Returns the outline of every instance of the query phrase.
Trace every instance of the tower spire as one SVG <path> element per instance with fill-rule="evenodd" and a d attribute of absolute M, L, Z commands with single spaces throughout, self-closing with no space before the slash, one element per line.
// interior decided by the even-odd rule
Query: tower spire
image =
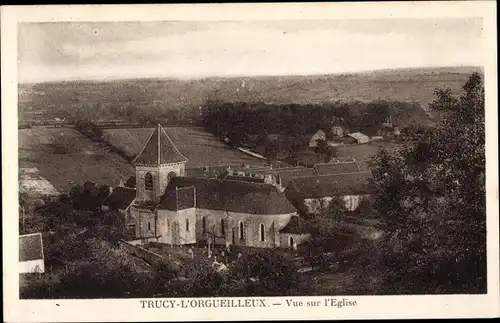
<path fill-rule="evenodd" d="M 158 145 L 158 149 L 157 147 L 158 152 L 157 159 L 157 164 L 160 164 L 161 160 L 161 136 L 160 138 L 161 130 L 161 125 L 159 124 L 157 125 L 157 129 L 158 139 L 157 137 Z"/>
<path fill-rule="evenodd" d="M 152 133 L 141 151 L 132 162 L 133 164 L 153 165 L 157 165 L 173 163 L 188 162 L 187 158 L 181 154 L 171 139 L 161 125 L 159 123 Z"/>

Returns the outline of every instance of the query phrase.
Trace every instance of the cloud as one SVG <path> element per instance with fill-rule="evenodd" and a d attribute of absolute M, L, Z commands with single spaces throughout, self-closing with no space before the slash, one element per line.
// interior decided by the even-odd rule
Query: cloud
<path fill-rule="evenodd" d="M 442 23 L 446 28 L 438 28 L 435 22 L 429 21 L 426 28 L 411 27 L 406 30 L 401 23 L 395 25 L 380 23 L 378 32 L 349 28 L 352 24 L 330 22 L 304 22 L 294 25 L 304 27 L 292 29 L 293 23 L 252 22 L 184 23 L 178 26 L 174 23 L 132 24 L 115 23 L 110 25 L 78 24 L 61 32 L 63 26 L 46 28 L 31 28 L 31 32 L 20 33 L 20 51 L 19 78 L 24 81 L 50 79 L 148 77 L 201 77 L 215 75 L 269 75 L 337 73 L 396 67 L 461 65 L 482 65 L 481 38 L 472 30 L 468 33 L 457 33 L 450 29 L 450 22 Z"/>

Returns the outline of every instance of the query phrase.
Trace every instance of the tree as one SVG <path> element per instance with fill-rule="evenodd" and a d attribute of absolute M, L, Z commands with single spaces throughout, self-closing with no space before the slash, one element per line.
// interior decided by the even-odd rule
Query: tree
<path fill-rule="evenodd" d="M 316 142 L 317 145 L 316 146 L 315 152 L 319 154 L 324 154 L 326 151 L 328 147 L 326 140 L 322 139 L 317 139 Z"/>
<path fill-rule="evenodd" d="M 62 133 L 59 135 L 54 137 L 52 141 L 52 145 L 55 153 L 64 154 L 70 153 L 75 151 L 76 150 L 76 146 L 75 141 Z"/>
<path fill-rule="evenodd" d="M 481 76 L 475 72 L 463 87 L 464 93 L 458 98 L 453 98 L 451 90 L 436 90 L 436 100 L 430 104 L 430 108 L 443 112 L 444 118 L 436 127 L 407 134 L 405 150 L 390 154 L 382 149 L 374 159 L 376 167 L 373 171 L 373 181 L 378 191 L 374 207 L 383 222 L 386 238 L 385 242 L 386 252 L 384 261 L 387 266 L 396 269 L 388 278 L 395 284 L 414 283 L 413 290 L 437 292 L 484 292 L 486 287 L 486 245 L 484 119 L 484 89 Z"/>
<path fill-rule="evenodd" d="M 274 160 L 277 157 L 280 150 L 280 146 L 278 141 L 276 140 L 270 140 L 268 141 L 267 142 L 265 148 L 264 156 L 270 161 Z"/>

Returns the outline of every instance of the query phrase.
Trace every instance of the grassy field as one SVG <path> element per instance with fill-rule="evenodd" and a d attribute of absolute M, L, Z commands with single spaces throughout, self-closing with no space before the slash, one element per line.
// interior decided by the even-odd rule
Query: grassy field
<path fill-rule="evenodd" d="M 247 164 L 256 166 L 265 165 L 263 161 L 240 152 L 231 148 L 218 140 L 212 135 L 208 133 L 202 128 L 172 127 L 168 127 L 166 130 L 180 152 L 189 160 L 186 166 L 188 168 L 193 167 L 222 165 L 233 164 Z M 104 129 L 104 139 L 108 142 L 132 156 L 138 154 L 147 141 L 153 130 L 152 128 L 133 128 L 129 129 Z"/>
<path fill-rule="evenodd" d="M 373 142 L 371 143 L 354 145 L 350 145 L 336 146 L 335 148 L 338 154 L 338 157 L 353 157 L 355 160 L 360 162 L 365 161 L 369 161 L 371 157 L 375 156 L 379 149 L 382 147 L 390 151 L 394 151 L 402 145 L 390 142 Z M 324 156 L 319 154 L 315 153 L 313 149 L 307 149 L 300 152 L 299 157 L 299 161 L 306 164 L 311 165 L 324 162 Z"/>
<path fill-rule="evenodd" d="M 105 148 L 83 136 L 74 129 L 64 128 L 58 128 L 36 127 L 37 128 L 19 130 L 19 168 L 38 168 L 37 174 L 46 179 L 60 192 L 65 192 L 76 183 L 83 184 L 87 179 L 102 184 L 117 185 L 121 179 L 125 179 L 134 174 L 134 168 L 117 154 L 109 151 Z M 72 144 L 72 150 L 67 153 L 56 153 L 52 145 L 55 136 L 65 136 Z"/>
<path fill-rule="evenodd" d="M 454 93 L 459 94 L 463 85 L 472 72 L 482 70 L 475 67 L 448 67 L 446 68 L 428 68 L 388 70 L 354 74 L 297 76 L 242 77 L 225 78 L 215 77 L 195 80 L 167 79 L 138 79 L 109 81 L 103 82 L 89 81 L 60 82 L 19 85 L 19 110 L 21 119 L 36 119 L 40 117 L 32 114 L 43 112 L 43 116 L 58 117 L 58 110 L 72 110 L 71 106 L 99 104 L 110 107 L 131 104 L 135 107 L 150 108 L 157 106 L 168 109 L 196 108 L 208 99 L 217 99 L 230 102 L 300 103 L 298 104 L 319 103 L 342 99 L 368 101 L 379 99 L 412 102 L 418 102 L 424 110 L 434 98 L 433 93 L 436 88 L 450 87 Z M 247 85 L 242 88 L 242 80 Z"/>

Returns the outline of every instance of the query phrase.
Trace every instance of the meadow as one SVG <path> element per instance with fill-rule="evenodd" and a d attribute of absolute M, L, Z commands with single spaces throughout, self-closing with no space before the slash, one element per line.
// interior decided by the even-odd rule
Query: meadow
<path fill-rule="evenodd" d="M 212 135 L 200 127 L 169 127 L 165 129 L 178 149 L 188 160 L 186 167 L 188 168 L 206 166 L 211 166 L 235 164 L 246 164 L 254 166 L 264 166 L 266 162 L 247 155 L 236 150 L 219 141 Z M 130 128 L 126 129 L 104 129 L 104 140 L 123 151 L 130 156 L 134 156 L 139 153 L 148 139 L 154 129 L 152 128 Z"/>
<path fill-rule="evenodd" d="M 227 78 L 215 77 L 192 80 L 180 79 L 139 79 L 104 81 L 81 81 L 28 84 L 19 84 L 19 112 L 20 120 L 37 120 L 42 116 L 51 119 L 60 116 L 74 116 L 76 108 L 85 105 L 94 105 L 99 104 L 112 110 L 129 104 L 135 109 L 185 110 L 196 109 L 210 100 L 219 100 L 225 102 L 263 102 L 267 104 L 312 104 L 343 100 L 357 100 L 367 102 L 375 100 L 382 100 L 418 103 L 425 110 L 430 102 L 434 99 L 433 93 L 436 88 L 449 87 L 455 93 L 461 93 L 461 87 L 473 71 L 482 70 L 475 67 L 449 67 L 445 68 L 428 68 L 387 70 L 353 74 L 330 75 L 237 77 Z"/>
<path fill-rule="evenodd" d="M 66 192 L 75 184 L 81 184 L 88 180 L 107 185 L 117 185 L 121 179 L 125 180 L 135 173 L 134 168 L 119 155 L 108 150 L 105 146 L 92 141 L 71 128 L 60 128 L 37 127 L 30 129 L 22 129 L 18 130 L 19 140 L 19 168 L 38 168 L 38 174 L 47 180 L 60 192 Z M 71 150 L 66 153 L 57 153 L 54 148 L 54 141 L 56 137 L 65 137 L 67 141 L 71 143 Z"/>

